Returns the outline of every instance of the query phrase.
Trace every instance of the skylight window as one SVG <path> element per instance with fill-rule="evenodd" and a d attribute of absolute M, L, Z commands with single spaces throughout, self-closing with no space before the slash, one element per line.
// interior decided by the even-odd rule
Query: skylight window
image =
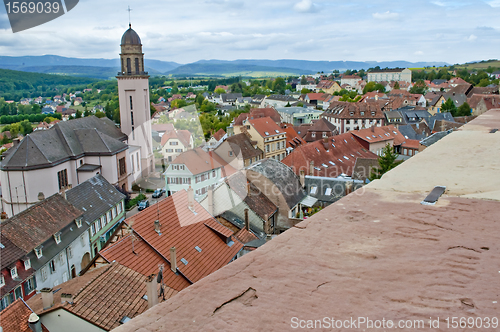
<path fill-rule="evenodd" d="M 328 165 L 327 165 L 323 163 L 322 166 L 326 168 L 328 168 Z"/>
<path fill-rule="evenodd" d="M 332 147 L 336 148 L 335 147 L 335 146 L 332 142 Z"/>
<path fill-rule="evenodd" d="M 279 130 L 275 130 L 276 133 L 279 133 Z"/>
<path fill-rule="evenodd" d="M 131 320 L 132 319 L 127 316 L 124 316 L 119 322 L 122 324 L 124 324 Z"/>
<path fill-rule="evenodd" d="M 35 251 L 35 255 L 36 253 L 37 258 L 41 258 L 43 255 L 42 251 L 42 247 L 41 246 L 34 249 Z"/>
<path fill-rule="evenodd" d="M 265 135 L 268 136 L 269 136 L 269 132 L 265 132 Z"/>
<path fill-rule="evenodd" d="M 53 236 L 56 243 L 57 244 L 59 244 L 61 241 L 61 232 L 59 232 L 53 235 Z"/>
<path fill-rule="evenodd" d="M 188 262 L 185 258 L 181 258 L 181 262 L 185 265 L 189 264 L 188 263 Z"/>
<path fill-rule="evenodd" d="M 344 159 L 348 160 L 350 159 L 346 156 L 344 156 Z"/>
<path fill-rule="evenodd" d="M 310 192 L 310 194 L 316 194 L 317 192 L 317 186 L 312 186 Z"/>
<path fill-rule="evenodd" d="M 329 161 L 329 162 L 331 165 L 335 166 L 335 163 L 333 161 Z"/>
<path fill-rule="evenodd" d="M 368 136 L 365 137 L 369 140 L 370 140 L 372 139 Z"/>
<path fill-rule="evenodd" d="M 347 145 L 347 142 L 344 138 L 344 141 Z"/>
<path fill-rule="evenodd" d="M 317 167 L 314 167 L 314 169 L 320 171 L 321 169 Z"/>
<path fill-rule="evenodd" d="M 320 152 L 318 148 L 316 148 L 317 152 L 319 153 Z"/>
<path fill-rule="evenodd" d="M 327 188 L 325 191 L 325 195 L 327 196 L 331 195 L 332 191 L 332 189 L 331 188 Z"/>
<path fill-rule="evenodd" d="M 202 250 L 199 246 L 195 246 L 195 248 L 198 252 L 202 252 Z"/>

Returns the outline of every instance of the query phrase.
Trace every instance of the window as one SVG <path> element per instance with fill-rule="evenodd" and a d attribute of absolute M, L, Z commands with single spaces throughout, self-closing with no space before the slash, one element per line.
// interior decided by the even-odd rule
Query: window
<path fill-rule="evenodd" d="M 62 251 L 59 255 L 59 264 L 62 266 L 64 266 L 64 256 Z"/>
<path fill-rule="evenodd" d="M 131 120 L 131 125 L 134 126 L 134 118 L 133 111 L 130 112 Z"/>
<path fill-rule="evenodd" d="M 100 220 L 98 220 L 93 224 L 95 224 L 95 228 L 96 232 L 99 232 L 100 228 L 101 230 Z"/>
<path fill-rule="evenodd" d="M 137 170 L 139 170 L 140 169 L 139 164 L 139 153 L 136 154 L 136 158 Z"/>
<path fill-rule="evenodd" d="M 82 218 L 77 218 L 76 220 L 75 218 L 75 222 L 78 228 L 81 228 L 82 224 Z"/>
<path fill-rule="evenodd" d="M 325 191 L 325 195 L 327 196 L 331 195 L 332 191 L 332 189 L 331 188 L 327 188 Z"/>
<path fill-rule="evenodd" d="M 312 186 L 310 192 L 310 194 L 316 194 L 317 190 L 317 186 Z"/>
<path fill-rule="evenodd" d="M 130 106 L 130 110 L 134 109 L 133 108 L 133 103 L 132 96 L 129 97 Z M 130 59 L 127 60 L 130 61 Z"/>
<path fill-rule="evenodd" d="M 123 201 L 119 203 L 118 206 L 118 213 L 121 213 L 123 210 L 123 204 L 122 206 L 123 202 Z"/>
<path fill-rule="evenodd" d="M 24 285 L 25 295 L 27 295 L 29 294 L 36 289 L 35 279 L 36 278 L 32 277 L 28 279 L 27 279 Z"/>
<path fill-rule="evenodd" d="M 3 287 L 5 284 L 5 280 L 3 274 L 0 274 L 0 287 Z"/>
<path fill-rule="evenodd" d="M 119 159 L 119 172 L 120 176 L 122 176 L 126 174 L 126 168 L 125 157 Z"/>
<path fill-rule="evenodd" d="M 325 132 L 323 132 L 322 135 L 323 138 L 327 137 L 327 133 Z"/>
<path fill-rule="evenodd" d="M 91 236 L 94 236 L 96 232 L 95 224 L 93 223 L 91 226 Z"/>
<path fill-rule="evenodd" d="M 228 152 L 230 157 L 234 156 L 233 155 L 233 151 L 230 151 Z"/>
<path fill-rule="evenodd" d="M 269 153 L 270 152 L 270 148 L 268 143 L 266 146 L 266 152 Z"/>
<path fill-rule="evenodd" d="M 177 146 L 178 144 L 178 142 L 174 141 L 170 142 L 169 141 L 169 145 L 173 146 Z"/>
<path fill-rule="evenodd" d="M 100 220 L 101 228 L 104 228 L 106 224 L 106 218 L 104 214 L 103 216 L 101 216 Z"/>
<path fill-rule="evenodd" d="M 216 175 L 216 170 L 213 170 L 212 173 L 212 175 L 215 179 Z"/>
<path fill-rule="evenodd" d="M 46 281 L 47 279 L 47 267 L 43 267 L 41 270 L 41 275 L 42 281 Z"/>
<path fill-rule="evenodd" d="M 51 260 L 49 263 L 49 269 L 51 274 L 55 273 L 56 269 L 56 265 L 54 260 Z"/>
<path fill-rule="evenodd" d="M 108 211 L 107 214 L 107 223 L 111 222 L 113 218 L 112 215 L 112 211 Z"/>
<path fill-rule="evenodd" d="M 18 287 L 14 290 L 15 298 L 17 299 L 22 298 L 22 290 L 20 285 L 19 287 Z"/>
<path fill-rule="evenodd" d="M 14 267 L 10 269 L 10 273 L 13 280 L 14 279 L 18 277 L 17 268 L 18 267 Z"/>
<path fill-rule="evenodd" d="M 137 58 L 135 58 L 135 70 L 136 74 L 139 74 L 139 59 Z"/>
<path fill-rule="evenodd" d="M 59 232 L 53 235 L 53 236 L 56 243 L 57 244 L 59 244 L 61 241 L 61 232 Z"/>
<path fill-rule="evenodd" d="M 111 213 L 112 215 L 112 219 L 114 219 L 117 215 L 118 214 L 117 211 L 117 206 L 114 206 Z"/>
<path fill-rule="evenodd" d="M 166 149 L 167 154 L 168 153 L 172 153 L 173 151 L 173 149 Z"/>
<path fill-rule="evenodd" d="M 34 249 L 35 251 L 35 255 L 36 253 L 37 258 L 41 258 L 43 254 L 42 253 L 42 247 L 39 247 Z"/>
<path fill-rule="evenodd" d="M 175 152 L 180 153 L 184 151 L 181 149 L 175 149 Z"/>
<path fill-rule="evenodd" d="M 315 138 L 316 137 L 316 133 L 314 131 L 311 135 L 311 137 Z"/>
<path fill-rule="evenodd" d="M 67 252 L 68 258 L 72 258 L 73 256 L 71 244 L 69 247 L 68 245 Z"/>
<path fill-rule="evenodd" d="M 29 270 L 31 267 L 31 263 L 29 258 L 25 260 L 24 263 L 25 270 Z"/>
<path fill-rule="evenodd" d="M 131 74 L 131 59 L 129 58 L 127 58 L 127 73 L 130 74 Z"/>
<path fill-rule="evenodd" d="M 68 186 L 68 180 L 67 173 L 67 169 L 63 169 L 65 170 L 60 171 L 57 173 L 58 179 L 59 190 L 60 190 Z"/>

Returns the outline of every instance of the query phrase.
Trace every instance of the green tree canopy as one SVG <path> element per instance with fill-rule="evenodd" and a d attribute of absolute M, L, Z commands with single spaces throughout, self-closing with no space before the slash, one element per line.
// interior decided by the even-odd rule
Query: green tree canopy
<path fill-rule="evenodd" d="M 471 109 L 470 105 L 466 102 L 459 106 L 456 112 L 456 116 L 470 116 L 471 114 Z"/>
<path fill-rule="evenodd" d="M 375 179 L 381 179 L 382 175 L 399 165 L 403 161 L 396 161 L 398 154 L 394 152 L 393 148 L 389 143 L 383 148 L 382 155 L 378 159 L 379 168 L 373 168 L 368 180 L 372 181 Z"/>

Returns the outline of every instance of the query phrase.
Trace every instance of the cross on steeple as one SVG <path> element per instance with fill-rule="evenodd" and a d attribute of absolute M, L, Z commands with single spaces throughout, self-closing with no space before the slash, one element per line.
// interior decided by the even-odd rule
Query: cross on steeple
<path fill-rule="evenodd" d="M 130 13 L 132 10 L 130 7 L 129 5 L 127 10 L 129 13 L 129 26 L 131 29 L 131 14 Z"/>

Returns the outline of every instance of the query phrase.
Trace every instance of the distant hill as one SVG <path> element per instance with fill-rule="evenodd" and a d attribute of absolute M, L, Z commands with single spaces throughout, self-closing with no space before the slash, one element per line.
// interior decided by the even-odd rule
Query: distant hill
<path fill-rule="evenodd" d="M 398 67 L 403 68 L 407 68 L 443 65 L 448 65 L 444 62 L 420 62 L 414 63 L 403 61 L 381 62 L 366 62 L 344 61 L 318 61 L 296 60 L 236 60 L 232 61 L 216 60 L 201 60 L 194 63 L 181 66 L 167 73 L 176 76 L 180 74 L 187 75 L 197 75 L 210 73 L 213 75 L 223 75 L 228 72 L 238 72 L 251 70 L 254 71 L 270 71 L 291 73 L 298 74 L 308 74 L 320 72 L 330 73 L 334 70 L 344 71 L 348 69 L 366 69 L 378 66 L 381 68 L 394 68 Z"/>
<path fill-rule="evenodd" d="M 89 84 L 97 81 L 95 79 L 84 77 L 78 77 L 54 75 L 16 71 L 4 69 L 0 69 L 0 97 L 17 100 L 23 97 L 44 95 L 44 96 L 57 94 L 57 87 L 81 86 L 84 87 Z"/>
<path fill-rule="evenodd" d="M 312 74 L 312 71 L 299 69 L 273 66 L 268 66 L 249 64 L 242 64 L 225 61 L 219 63 L 213 62 L 208 63 L 200 61 L 195 63 L 184 65 L 168 72 L 166 74 L 179 77 L 180 76 L 242 76 L 259 77 L 263 76 L 263 73 L 268 73 L 267 76 L 290 75 Z"/>
<path fill-rule="evenodd" d="M 54 55 L 44 55 L 42 56 L 24 56 L 18 57 L 0 56 L 0 68 L 22 71 L 48 73 L 54 73 L 68 75 L 92 77 L 102 79 L 106 79 L 110 77 L 114 77 L 120 69 L 120 62 L 118 58 L 114 59 L 87 59 L 63 57 Z M 146 70 L 152 75 L 160 75 L 165 72 L 176 68 L 181 65 L 174 62 L 146 59 L 145 64 Z"/>
<path fill-rule="evenodd" d="M 380 62 L 332 61 L 282 60 L 236 60 L 232 61 L 216 60 L 202 60 L 192 63 L 183 65 L 173 62 L 154 60 L 145 58 L 146 70 L 153 76 L 163 75 L 182 76 L 246 76 L 253 77 L 299 75 L 320 72 L 329 73 L 335 70 L 343 71 L 349 69 L 365 69 L 378 66 L 382 68 L 389 67 L 389 68 L 402 67 L 417 68 L 431 66 L 442 66 L 448 64 L 443 62 L 420 62 L 414 63 L 403 61 Z M 120 63 L 118 57 L 114 59 L 87 59 L 63 57 L 54 55 L 45 55 L 41 56 L 26 56 L 18 57 L 0 56 L 0 68 L 22 71 L 58 74 L 106 79 L 114 77 L 120 69 Z"/>

